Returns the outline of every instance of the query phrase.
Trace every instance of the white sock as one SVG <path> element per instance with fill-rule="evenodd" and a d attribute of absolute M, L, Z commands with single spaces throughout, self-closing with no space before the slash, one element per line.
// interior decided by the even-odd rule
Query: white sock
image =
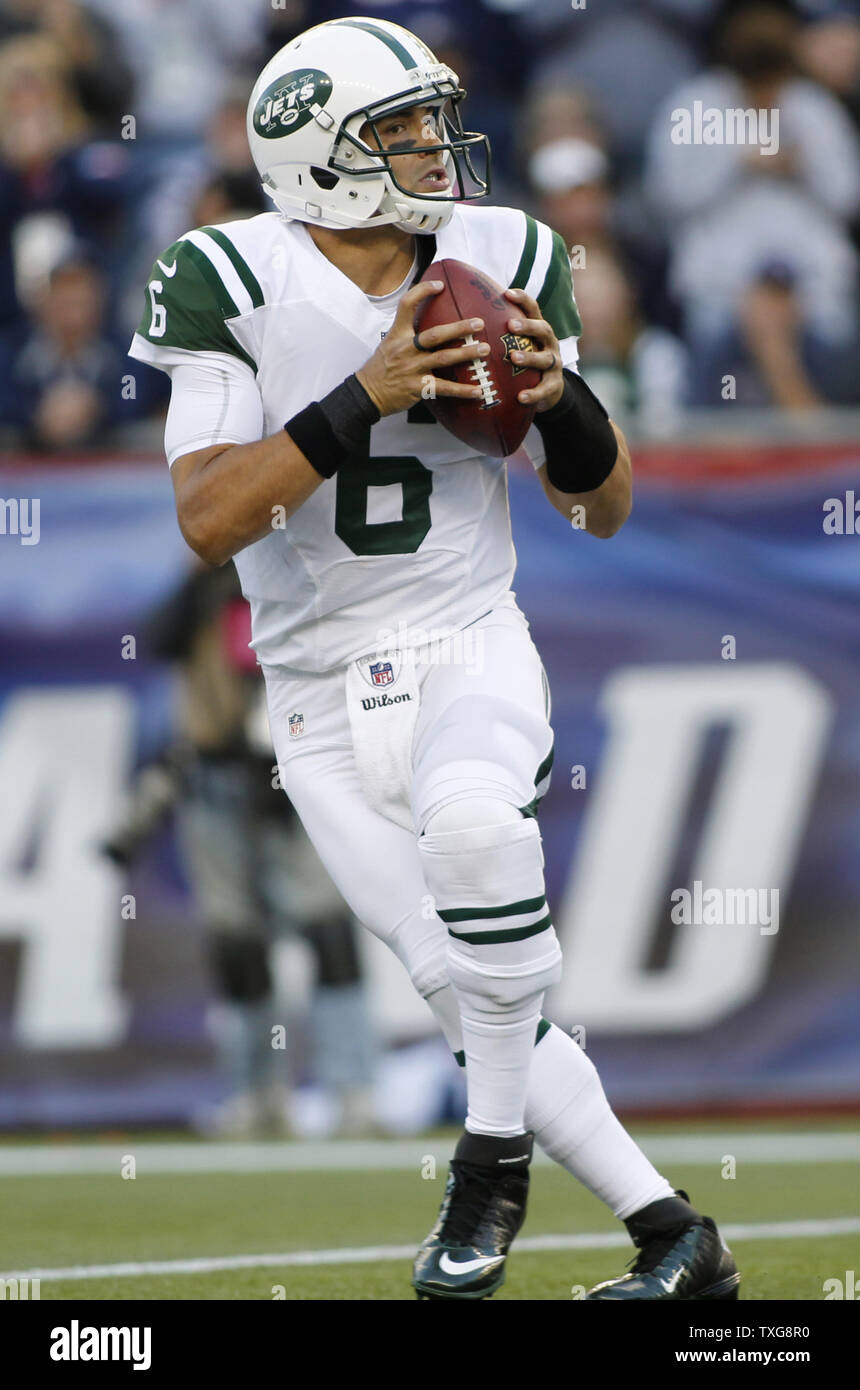
<path fill-rule="evenodd" d="M 543 1150 L 611 1208 L 621 1221 L 651 1202 L 675 1195 L 670 1183 L 660 1175 L 613 1114 L 594 1065 L 575 1042 L 554 1024 L 533 1050 L 526 1097 L 525 1127 L 534 1131 L 536 1140 Z M 462 1053 L 463 1045 L 458 1003 L 449 985 L 431 994 L 427 1000 L 454 1054 Z"/>
<path fill-rule="evenodd" d="M 525 1115 L 527 1128 L 533 1130 L 541 1148 L 610 1207 L 615 1215 L 623 1220 L 651 1202 L 675 1195 L 670 1183 L 660 1175 L 612 1112 L 594 1065 L 575 1041 L 553 1024 L 535 1048 L 531 1067 Z"/>
<path fill-rule="evenodd" d="M 487 804 L 474 798 L 436 811 L 418 842 L 426 881 L 435 899 L 437 911 L 448 927 L 447 973 L 459 1007 L 467 1074 L 468 1108 L 465 1128 L 474 1133 L 508 1137 L 524 1132 L 523 1115 L 534 1042 L 545 988 L 559 978 L 560 953 L 544 897 L 542 850 L 536 822 L 522 818 L 515 809 L 500 802 L 491 824 Z"/>

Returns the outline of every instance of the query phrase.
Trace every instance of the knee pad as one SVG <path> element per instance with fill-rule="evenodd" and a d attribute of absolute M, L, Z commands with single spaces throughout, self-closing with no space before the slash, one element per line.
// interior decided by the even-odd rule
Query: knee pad
<path fill-rule="evenodd" d="M 230 933 L 215 933 L 209 939 L 209 958 L 216 989 L 220 997 L 234 1003 L 259 1003 L 271 993 L 271 978 L 268 960 L 268 942 L 258 937 L 237 935 Z"/>
<path fill-rule="evenodd" d="M 471 939 L 475 933 L 504 932 L 502 939 L 512 939 L 512 931 L 521 939 L 527 926 L 532 926 L 546 911 L 543 878 L 544 862 L 538 823 L 515 812 L 512 820 L 500 821 L 510 808 L 504 803 L 496 803 L 500 823 L 476 825 L 473 817 L 470 828 L 464 828 L 473 806 L 486 810 L 487 802 L 466 798 L 442 809 L 432 819 L 434 825 L 453 824 L 458 817 L 462 828 L 435 830 L 420 836 L 417 843 L 425 880 L 435 902 L 436 909 L 451 934 Z"/>
<path fill-rule="evenodd" d="M 440 831 L 424 834 L 418 842 L 425 878 L 448 934 L 446 959 L 451 982 L 458 991 L 485 1000 L 497 1009 L 519 1006 L 526 999 L 540 994 L 560 978 L 561 954 L 545 898 L 541 841 L 537 821 L 516 816 L 515 820 L 468 829 Z M 450 823 L 455 808 L 446 808 L 434 818 L 434 824 Z M 460 804 L 464 816 L 468 808 L 468 801 Z"/>
<path fill-rule="evenodd" d="M 434 811 L 428 819 L 424 834 L 452 833 L 504 824 L 518 824 L 522 819 L 520 811 L 510 803 L 476 792 L 475 796 L 461 796 Z"/>
<path fill-rule="evenodd" d="M 551 925 L 537 935 L 520 942 L 473 945 L 449 938 L 447 964 L 450 981 L 460 996 L 468 999 L 473 1010 L 481 1011 L 488 1010 L 495 1015 L 500 1011 L 527 1011 L 532 1006 L 539 1010 L 543 994 L 561 979 L 562 956 L 555 929 Z"/>

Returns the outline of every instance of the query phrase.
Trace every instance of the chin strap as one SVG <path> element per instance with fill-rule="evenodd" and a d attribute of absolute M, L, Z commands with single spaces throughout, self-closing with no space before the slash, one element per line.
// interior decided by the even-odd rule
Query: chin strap
<path fill-rule="evenodd" d="M 431 235 L 442 229 L 449 221 L 453 212 L 453 203 L 446 203 L 444 211 L 440 212 L 434 212 L 430 210 L 416 209 L 406 202 L 394 201 L 394 206 L 397 211 L 403 214 L 402 219 L 394 224 L 398 229 L 421 235 Z"/>

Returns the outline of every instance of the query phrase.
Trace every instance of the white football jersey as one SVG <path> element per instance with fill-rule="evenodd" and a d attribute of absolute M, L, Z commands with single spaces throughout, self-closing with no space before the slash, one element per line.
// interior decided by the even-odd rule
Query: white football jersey
<path fill-rule="evenodd" d="M 445 430 L 422 404 L 374 424 L 366 457 L 353 456 L 287 520 L 274 515 L 272 532 L 234 556 L 241 583 L 252 610 L 253 645 L 263 665 L 307 672 L 327 671 L 386 645 L 418 645 L 463 627 L 510 598 L 515 559 L 511 533 L 504 460 L 481 455 Z M 392 325 L 401 293 L 373 300 L 316 248 L 305 224 L 271 213 L 187 233 L 157 259 L 148 284 L 146 306 L 130 355 L 170 373 L 193 362 L 219 367 L 224 384 L 219 426 L 204 437 L 191 433 L 170 459 L 213 442 L 252 442 L 231 419 L 230 381 L 242 372 L 259 393 L 260 438 L 273 434 L 311 401 L 319 400 L 368 360 Z M 580 327 L 571 284 L 569 257 L 561 236 L 517 209 L 459 205 L 441 233 L 417 239 L 423 260 L 453 258 L 477 266 L 504 287 L 522 287 L 536 298 L 561 343 L 563 365 L 575 366 Z M 533 426 L 524 444 L 536 468 L 545 459 L 539 435 Z"/>

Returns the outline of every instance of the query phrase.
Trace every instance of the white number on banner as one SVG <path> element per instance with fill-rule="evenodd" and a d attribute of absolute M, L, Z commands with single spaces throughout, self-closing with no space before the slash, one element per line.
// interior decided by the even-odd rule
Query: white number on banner
<path fill-rule="evenodd" d="M 19 1046 L 30 1048 L 110 1047 L 123 1036 L 127 1011 L 118 989 L 123 924 L 120 916 L 121 877 L 98 850 L 98 842 L 111 827 L 128 766 L 133 710 L 129 696 L 113 689 L 68 687 L 47 691 L 25 691 L 12 696 L 5 705 L 0 728 L 0 935 L 22 940 L 14 1009 L 13 1036 Z"/>
<path fill-rule="evenodd" d="M 620 1033 L 697 1029 L 719 1020 L 754 997 L 762 986 L 777 937 L 752 925 L 678 925 L 668 965 L 656 970 L 645 969 L 654 921 L 669 905 L 661 900 L 678 847 L 684 813 L 706 735 L 717 724 L 729 724 L 730 740 L 693 862 L 691 877 L 706 888 L 778 890 L 783 909 L 830 725 L 832 701 L 819 683 L 799 667 L 771 663 L 745 667 L 687 666 L 631 669 L 617 673 L 606 685 L 601 706 L 609 725 L 607 744 L 596 779 L 577 856 L 556 923 L 565 956 L 564 983 L 552 992 L 548 1005 L 561 1019 L 585 1019 L 591 1028 Z"/>

